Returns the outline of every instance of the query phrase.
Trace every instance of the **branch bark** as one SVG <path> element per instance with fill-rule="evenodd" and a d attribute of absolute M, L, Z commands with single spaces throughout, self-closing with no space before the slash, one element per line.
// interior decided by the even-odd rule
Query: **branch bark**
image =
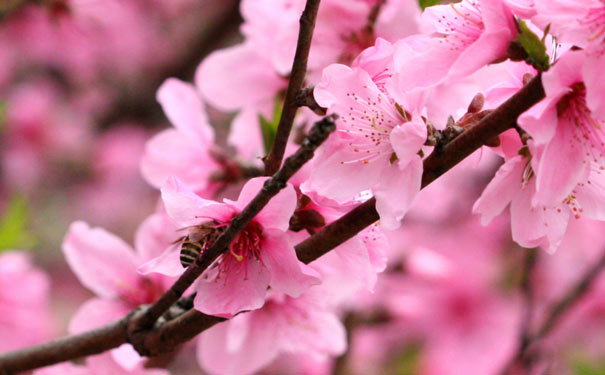
<path fill-rule="evenodd" d="M 235 236 L 286 183 L 289 178 L 307 161 L 311 159 L 314 151 L 334 128 L 333 118 L 327 118 L 317 123 L 301 147 L 267 183 L 261 192 L 231 224 L 225 232 L 181 277 L 170 290 L 148 309 L 139 309 L 119 321 L 89 332 L 52 341 L 48 343 L 17 351 L 0 355 L 0 370 L 7 374 L 31 369 L 79 357 L 103 352 L 130 341 L 142 354 L 157 354 L 146 345 L 156 345 L 163 349 L 172 348 L 222 320 L 191 310 L 160 327 L 152 327 L 158 318 L 179 299 L 185 290 L 226 248 Z M 498 134 L 514 126 L 517 117 L 545 96 L 539 75 L 512 97 L 470 129 L 425 159 L 422 187 L 426 186 Z M 309 263 L 350 238 L 378 219 L 374 199 L 370 199 L 295 247 L 302 262 Z M 569 297 L 561 301 L 553 310 L 553 314 L 540 331 L 546 334 L 570 304 L 582 295 L 605 264 L 605 254 L 599 264 L 573 291 Z"/>
<path fill-rule="evenodd" d="M 302 88 L 306 74 L 308 58 L 312 39 L 320 2 L 320 0 L 307 0 L 305 8 L 300 19 L 300 27 L 295 55 L 281 115 L 271 151 L 264 161 L 265 165 L 265 175 L 273 175 L 280 167 L 284 154 L 287 143 L 298 107 L 296 103 L 296 97 L 298 93 Z"/>
<path fill-rule="evenodd" d="M 262 189 L 240 214 L 235 217 L 225 231 L 208 250 L 203 252 L 196 260 L 158 301 L 151 306 L 137 308 L 126 317 L 114 323 L 80 335 L 70 336 L 37 346 L 0 355 L 0 370 L 7 374 L 31 369 L 87 355 L 100 353 L 129 341 L 141 355 L 149 356 L 160 354 L 159 348 L 165 350 L 172 349 L 179 343 L 189 340 L 204 329 L 208 328 L 224 319 L 206 315 L 192 309 L 172 321 L 161 326 L 154 326 L 158 320 L 182 295 L 189 286 L 224 252 L 236 236 L 286 184 L 288 179 L 293 175 L 309 160 L 313 157 L 315 151 L 335 128 L 334 121 L 336 116 L 328 116 L 316 123 L 296 153 L 288 158 L 281 169 L 270 179 L 266 181 Z"/>
<path fill-rule="evenodd" d="M 514 127 L 519 115 L 541 100 L 545 95 L 540 76 L 536 76 L 524 87 L 496 109 L 481 120 L 473 127 L 463 133 L 441 148 L 436 150 L 423 161 L 422 189 L 427 186 L 454 166 L 479 148 L 485 143 L 507 130 Z M 372 198 L 302 242 L 295 247 L 300 260 L 304 262 L 310 262 L 351 238 L 364 228 L 377 221 L 379 217 L 375 207 L 376 200 Z"/>

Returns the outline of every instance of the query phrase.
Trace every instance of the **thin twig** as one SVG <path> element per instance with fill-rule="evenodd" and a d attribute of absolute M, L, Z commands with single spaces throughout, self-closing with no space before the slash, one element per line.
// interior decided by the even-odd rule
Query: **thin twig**
<path fill-rule="evenodd" d="M 547 317 L 535 336 L 531 338 L 531 341 L 535 341 L 543 338 L 548 335 L 561 319 L 568 310 L 580 299 L 588 292 L 593 282 L 605 267 L 605 250 L 596 264 L 589 268 L 579 282 L 570 289 L 558 302 L 553 305 Z"/>
<path fill-rule="evenodd" d="M 539 348 L 535 347 L 538 342 L 548 336 L 565 315 L 589 290 L 594 281 L 605 268 L 605 250 L 598 261 L 590 267 L 588 269 L 576 284 L 567 291 L 560 300 L 553 304 L 549 310 L 543 323 L 534 335 L 529 332 L 529 328 L 526 328 L 522 337 L 523 341 L 509 363 L 504 368 L 502 372 L 503 375 L 514 373 L 518 370 L 528 373 L 539 354 Z"/>
<path fill-rule="evenodd" d="M 292 67 L 288 86 L 281 116 L 271 150 L 268 156 L 264 159 L 265 167 L 265 175 L 273 175 L 279 168 L 282 161 L 287 143 L 298 107 L 295 102 L 297 93 L 302 89 L 307 69 L 307 63 L 314 29 L 319 7 L 320 0 L 307 0 L 304 10 L 300 18 L 300 27 L 295 55 Z"/>

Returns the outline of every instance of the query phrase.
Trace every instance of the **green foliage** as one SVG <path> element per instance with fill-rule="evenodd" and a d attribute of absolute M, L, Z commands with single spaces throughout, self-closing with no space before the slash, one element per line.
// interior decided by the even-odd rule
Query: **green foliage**
<path fill-rule="evenodd" d="M 419 0 L 419 4 L 422 10 L 423 10 L 428 7 L 438 4 L 442 1 L 438 0 Z"/>
<path fill-rule="evenodd" d="M 418 344 L 412 344 L 412 345 L 405 347 L 394 359 L 388 366 L 387 371 L 384 372 L 389 375 L 416 375 L 420 374 L 420 364 L 421 346 Z"/>
<path fill-rule="evenodd" d="M 590 359 L 583 357 L 577 357 L 571 361 L 571 367 L 574 375 L 605 375 L 605 360 L 597 362 L 591 361 Z"/>
<path fill-rule="evenodd" d="M 4 211 L 0 219 L 0 251 L 10 249 L 23 249 L 32 248 L 36 243 L 35 238 L 28 228 L 28 221 L 29 213 L 27 202 L 24 196 L 17 195 L 12 197 L 6 206 Z"/>
<path fill-rule="evenodd" d="M 272 147 L 282 112 L 282 103 L 280 99 L 276 99 L 274 106 L 273 115 L 271 120 L 267 119 L 261 114 L 259 114 L 259 122 L 261 129 L 265 151 L 268 155 Z"/>
<path fill-rule="evenodd" d="M 4 102 L 0 102 L 0 132 L 1 134 L 4 129 L 6 118 L 6 105 Z"/>
<path fill-rule="evenodd" d="M 544 38 L 541 39 L 529 29 L 525 22 L 521 20 L 517 20 L 519 32 L 516 37 L 517 41 L 519 42 L 528 56 L 526 61 L 540 71 L 546 71 L 549 67 L 549 59 L 544 42 Z M 548 26 L 544 33 L 545 37 L 548 33 L 549 27 Z"/>

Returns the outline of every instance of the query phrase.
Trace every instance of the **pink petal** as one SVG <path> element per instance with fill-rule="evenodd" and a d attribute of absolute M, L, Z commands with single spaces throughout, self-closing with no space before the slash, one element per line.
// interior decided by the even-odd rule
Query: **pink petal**
<path fill-rule="evenodd" d="M 324 154 L 316 156 L 311 175 L 304 185 L 304 188 L 341 203 L 347 202 L 354 198 L 360 192 L 369 189 L 377 183 L 382 172 L 384 170 L 383 165 L 388 165 L 388 156 L 366 164 L 354 162 L 349 164 L 348 161 L 359 159 L 359 153 L 355 153 L 351 148 L 346 146 L 347 141 L 338 134 L 333 134 L 328 141 L 328 145 L 323 147 L 330 148 L 330 150 L 324 150 Z M 334 176 L 341 176 L 335 179 Z M 346 180 L 346 184 L 341 183 Z"/>
<path fill-rule="evenodd" d="M 269 319 L 265 318 L 265 314 L 259 314 L 251 312 L 254 316 L 249 319 L 251 323 L 246 339 L 239 350 L 230 352 L 227 340 L 229 336 L 230 321 L 216 325 L 203 333 L 197 347 L 197 358 L 203 368 L 211 373 L 225 375 L 244 375 L 253 374 L 267 365 L 278 356 L 278 345 L 276 328 Z M 237 316 L 232 319 L 244 319 L 244 316 Z"/>
<path fill-rule="evenodd" d="M 253 310 L 262 307 L 265 301 L 265 296 L 271 277 L 270 272 L 257 260 L 250 259 L 239 267 L 231 267 L 227 269 L 227 274 L 221 274 L 216 277 L 216 270 L 207 271 L 208 277 L 206 278 L 202 277 L 197 287 L 197 295 L 194 301 L 195 308 L 207 314 L 223 316 L 230 316 L 245 310 Z"/>
<path fill-rule="evenodd" d="M 196 73 L 195 82 L 206 101 L 220 110 L 231 111 L 268 100 L 272 100 L 275 94 L 286 85 L 286 81 L 275 73 L 269 62 L 252 43 L 246 43 L 214 52 L 203 60 Z"/>
<path fill-rule="evenodd" d="M 296 208 L 297 200 L 296 192 L 291 184 L 286 184 L 288 185 L 276 195 L 270 201 L 259 213 L 254 220 L 261 224 L 265 229 L 274 228 L 285 232 L 289 226 L 289 221 Z M 234 204 L 239 210 L 243 210 L 248 203 L 259 193 L 264 184 L 269 178 L 267 177 L 257 177 L 249 180 L 243 187 L 237 200 Z"/>
<path fill-rule="evenodd" d="M 194 139 L 201 144 L 209 146 L 214 143 L 214 130 L 210 125 L 200 97 L 199 96 L 193 85 L 186 83 L 174 78 L 168 78 L 160 87 L 157 92 L 157 99 L 170 121 L 177 130 L 186 137 Z"/>
<path fill-rule="evenodd" d="M 164 252 L 157 257 L 151 259 L 137 268 L 137 272 L 143 275 L 154 273 L 156 273 L 171 277 L 180 276 L 184 271 L 184 269 L 180 262 L 180 246 L 176 244 L 165 249 Z"/>
<path fill-rule="evenodd" d="M 109 299 L 93 298 L 83 303 L 73 316 L 69 324 L 68 330 L 70 334 L 76 334 L 94 329 L 122 318 L 130 312 L 134 306 L 130 306 L 118 299 Z"/>
<path fill-rule="evenodd" d="M 271 276 L 270 284 L 271 288 L 289 295 L 293 297 L 297 297 L 306 290 L 313 285 L 321 283 L 317 278 L 303 273 L 300 262 L 297 258 L 294 248 L 289 242 L 283 233 L 275 230 L 263 230 L 262 251 L 262 260 L 269 271 Z"/>
<path fill-rule="evenodd" d="M 536 193 L 533 202 L 534 205 L 540 204 L 549 206 L 561 202 L 573 189 L 587 175 L 589 166 L 584 159 L 583 151 L 573 138 L 572 127 L 575 126 L 571 123 L 560 121 L 555 135 L 549 144 L 545 148 L 540 160 L 538 169 L 535 171 L 537 176 L 536 189 Z"/>
<path fill-rule="evenodd" d="M 340 261 L 340 267 L 355 279 L 360 281 L 362 286 L 366 288 L 370 291 L 373 291 L 377 280 L 377 274 L 369 258 L 368 252 L 366 247 L 362 240 L 357 235 L 349 240 L 335 248 L 334 251 L 338 256 Z"/>
<path fill-rule="evenodd" d="M 36 370 L 32 373 L 35 375 L 93 375 L 90 370 L 82 366 L 75 365 L 71 363 L 67 362 L 66 363 L 62 363 L 51 366 L 44 367 Z"/>
<path fill-rule="evenodd" d="M 177 239 L 184 234 L 177 232 L 177 228 L 167 215 L 163 213 L 158 213 L 150 216 L 144 220 L 135 233 L 135 248 L 138 254 L 139 264 L 159 256 Z"/>
<path fill-rule="evenodd" d="M 148 183 L 157 188 L 161 188 L 169 177 L 176 176 L 195 191 L 201 191 L 207 187 L 209 174 L 218 167 L 216 162 L 208 155 L 208 148 L 195 140 L 173 129 L 167 129 L 156 135 L 147 142 L 140 166 L 142 175 Z"/>
<path fill-rule="evenodd" d="M 593 171 L 586 182 L 583 183 L 576 187 L 573 192 L 577 201 L 582 209 L 581 215 L 597 220 L 605 220 L 605 174 L 601 173 L 595 173 Z"/>
<path fill-rule="evenodd" d="M 415 116 L 413 120 L 396 127 L 391 131 L 390 138 L 391 143 L 394 150 L 402 167 L 405 167 L 409 161 L 417 157 L 418 152 L 420 151 L 427 138 L 427 130 L 426 126 L 419 116 Z"/>
<path fill-rule="evenodd" d="M 82 284 L 99 296 L 110 298 L 119 296 L 124 288 L 136 287 L 138 278 L 136 271 L 136 255 L 130 246 L 114 235 L 100 228 L 91 228 L 84 222 L 79 221 L 71 224 L 63 243 L 63 252 L 70 267 Z"/>
<path fill-rule="evenodd" d="M 605 53 L 597 53 L 596 50 L 594 54 L 588 54 L 583 67 L 582 71 L 586 88 L 586 99 L 587 105 L 590 109 L 593 117 L 601 120 L 605 119 L 605 76 L 603 73 L 603 68 L 605 65 Z"/>
<path fill-rule="evenodd" d="M 402 219 L 412 203 L 416 195 L 420 190 L 423 169 L 422 161 L 418 156 L 407 163 L 405 167 L 401 168 L 398 163 L 385 170 L 378 185 L 372 189 L 374 195 L 376 199 L 376 209 L 380 216 L 381 225 L 384 229 L 393 230 L 398 228 Z"/>
<path fill-rule="evenodd" d="M 481 215 L 481 225 L 487 225 L 496 216 L 500 214 L 521 188 L 523 172 L 527 159 L 519 155 L 511 159 L 501 166 L 494 177 L 487 186 L 479 198 L 473 206 L 472 213 Z"/>
<path fill-rule="evenodd" d="M 187 227 L 197 225 L 203 222 L 215 219 L 220 222 L 227 222 L 235 215 L 232 206 L 201 198 L 190 190 L 181 182 L 176 178 L 172 177 L 166 182 L 165 186 L 161 189 L 162 197 L 168 215 L 179 227 Z"/>

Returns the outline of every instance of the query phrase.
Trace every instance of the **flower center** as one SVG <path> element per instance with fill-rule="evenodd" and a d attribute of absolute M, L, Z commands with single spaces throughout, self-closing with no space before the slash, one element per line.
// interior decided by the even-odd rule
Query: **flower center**
<path fill-rule="evenodd" d="M 348 134 L 352 138 L 347 144 L 354 153 L 359 153 L 359 156 L 349 160 L 340 162 L 344 164 L 358 163 L 367 164 L 383 157 L 390 158 L 393 152 L 389 137 L 393 128 L 409 120 L 400 115 L 396 108 L 394 103 L 385 96 L 379 94 L 374 98 L 368 97 L 364 99 L 353 92 L 346 94 L 348 99 L 354 102 L 349 108 L 349 110 L 342 118 L 343 125 L 338 131 Z"/>

